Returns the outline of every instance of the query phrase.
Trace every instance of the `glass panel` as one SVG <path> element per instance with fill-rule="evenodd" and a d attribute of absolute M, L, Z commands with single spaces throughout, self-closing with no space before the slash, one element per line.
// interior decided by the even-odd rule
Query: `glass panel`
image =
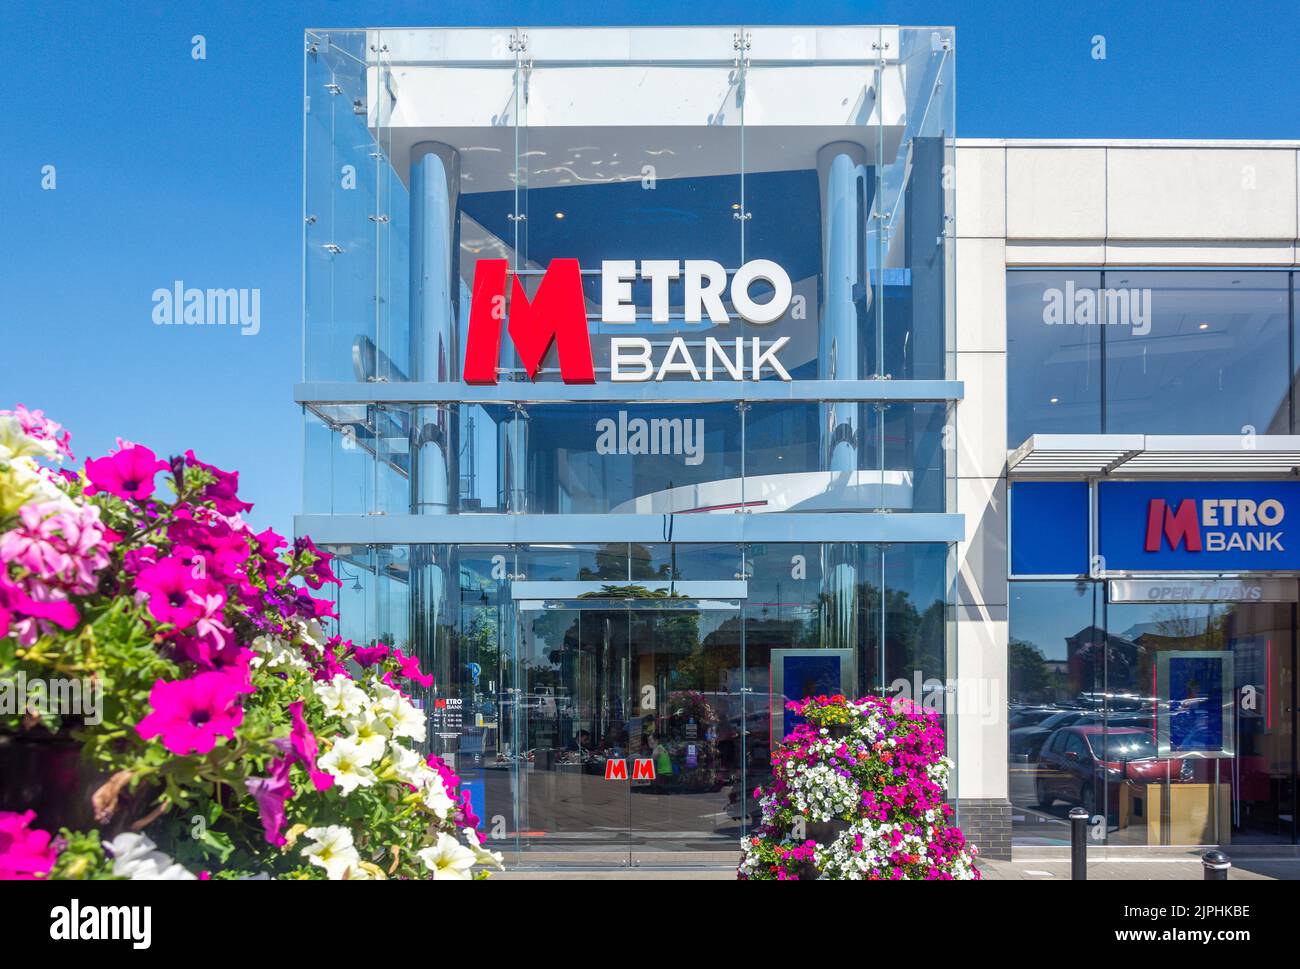
<path fill-rule="evenodd" d="M 1012 806 L 1014 839 L 1022 844 L 1069 844 L 1068 810 L 1079 804 L 1089 782 L 1095 799 L 1101 795 L 1094 779 L 1080 774 L 1061 749 L 1072 728 L 1091 729 L 1102 721 L 1099 713 L 1105 658 L 1111 647 L 1101 629 L 1098 584 L 1083 582 L 1011 582 L 1011 598 L 1008 655 L 1008 752 L 1009 796 Z"/>
<path fill-rule="evenodd" d="M 305 276 L 306 298 L 304 371 L 307 379 L 362 380 L 354 365 L 374 350 L 377 335 L 378 279 L 377 216 L 380 210 L 377 161 L 378 147 L 367 127 L 366 35 L 362 31 L 308 34 L 305 76 Z"/>
<path fill-rule="evenodd" d="M 952 178 L 954 120 L 952 35 L 950 30 L 881 28 L 874 42 L 879 56 L 867 106 L 876 136 L 874 214 L 868 240 L 877 310 L 877 337 L 872 359 L 877 372 L 899 379 L 941 378 L 945 372 L 951 327 L 945 306 L 952 253 L 948 238 L 953 205 Z"/>
<path fill-rule="evenodd" d="M 518 848 L 528 835 L 518 812 L 520 787 L 526 783 L 527 753 L 522 734 L 518 666 L 515 659 L 515 613 L 509 587 L 516 565 L 513 547 L 463 546 L 439 555 L 440 547 L 434 547 L 434 564 L 440 564 L 440 574 L 455 576 L 456 636 L 450 637 L 434 668 L 437 696 L 434 709 L 433 750 L 450 761 L 476 797 L 475 808 L 490 839 L 503 848 Z M 445 707 L 437 707 L 437 699 L 446 700 Z M 427 613 L 416 621 L 429 621 Z"/>
<path fill-rule="evenodd" d="M 733 809 L 745 816 L 747 824 L 758 824 L 760 809 L 751 792 L 771 779 L 770 753 L 773 745 L 782 739 L 772 711 L 780 711 L 783 698 L 772 696 L 772 650 L 777 649 L 817 649 L 823 645 L 823 613 L 828 606 L 823 577 L 824 552 L 822 546 L 812 543 L 748 545 L 746 556 L 749 595 L 744 604 L 745 666 L 743 688 L 747 691 L 745 709 L 745 758 L 747 781 Z"/>
<path fill-rule="evenodd" d="M 1101 285 L 1101 273 L 1084 271 L 1020 271 L 1007 271 L 1008 413 L 1008 445 L 1014 449 L 1035 433 L 1100 433 L 1102 429 L 1101 402 L 1101 330 L 1094 300 L 1088 301 Z"/>
<path fill-rule="evenodd" d="M 1106 429 L 1107 433 L 1202 434 L 1289 433 L 1290 413 L 1288 278 L 1285 272 L 1202 271 L 1151 272 L 1107 271 L 1098 304 L 1105 322 Z"/>
<path fill-rule="evenodd" d="M 752 512 L 904 511 L 941 512 L 947 508 L 945 429 L 948 409 L 944 404 L 880 404 L 841 402 L 813 403 L 753 403 L 746 412 L 745 503 Z"/>
<path fill-rule="evenodd" d="M 526 411 L 527 501 L 523 509 L 532 514 L 586 513 L 651 514 L 733 511 L 742 505 L 741 421 L 735 404 L 602 403 L 562 405 L 529 404 Z"/>
<path fill-rule="evenodd" d="M 308 514 L 405 514 L 411 512 L 413 499 L 410 475 L 411 407 L 402 405 L 351 404 L 343 405 L 313 405 L 306 413 L 306 472 L 304 480 L 304 507 Z M 446 464 L 429 462 L 437 441 L 425 449 L 424 470 L 431 479 L 436 473 L 443 478 L 445 495 Z M 431 502 L 419 510 L 429 514 L 437 506 Z M 421 411 L 426 414 L 439 409 L 425 406 Z M 437 436 L 426 432 L 431 440 Z"/>
<path fill-rule="evenodd" d="M 366 113 L 367 125 L 375 134 L 376 144 L 369 157 L 375 173 L 376 197 L 374 220 L 376 259 L 376 345 L 384 352 L 375 359 L 375 379 L 392 381 L 408 379 L 412 373 L 410 316 L 411 274 L 410 242 L 411 236 L 411 194 L 390 160 L 400 142 L 396 114 L 398 87 L 391 61 L 387 32 L 372 32 L 369 48 L 373 65 L 367 86 Z"/>
<path fill-rule="evenodd" d="M 519 181 L 523 211 L 520 263 L 526 293 L 534 296 L 542 273 L 556 258 L 577 259 L 582 270 L 595 370 L 600 382 L 609 378 L 612 338 L 649 338 L 655 362 L 663 361 L 674 338 L 684 338 L 687 354 L 703 370 L 705 336 L 717 336 L 735 364 L 734 338 L 761 335 L 743 323 L 687 322 L 684 318 L 685 260 L 710 260 L 728 275 L 741 266 L 741 195 L 740 93 L 743 87 L 731 29 L 617 29 L 583 31 L 530 29 L 523 85 L 525 122 L 519 130 Z M 605 260 L 628 262 L 628 291 L 636 319 L 628 322 L 602 322 L 601 265 Z M 557 347 L 552 345 L 544 357 L 539 380 L 560 380 Z M 686 371 L 666 374 L 668 380 L 691 379 Z M 651 290 L 662 287 L 657 309 Z M 635 58 L 638 66 L 630 70 L 625 59 Z"/>
<path fill-rule="evenodd" d="M 655 851 L 731 847 L 741 834 L 741 818 L 727 807 L 736 803 L 742 786 L 739 690 L 732 687 L 742 666 L 739 638 L 721 634 L 730 613 L 696 609 L 630 610 L 612 601 L 583 608 L 546 608 L 521 615 L 521 717 L 527 760 L 524 824 L 533 847 L 599 852 L 590 861 L 625 865 L 629 848 Z"/>
<path fill-rule="evenodd" d="M 1105 724 L 1078 731 L 1088 745 L 1086 774 L 1105 779 L 1108 836 L 1112 843 L 1164 845 L 1246 842 L 1290 842 L 1293 836 L 1292 801 L 1292 721 L 1289 710 L 1292 682 L 1292 607 L 1267 604 L 1146 603 L 1109 605 Z"/>
<path fill-rule="evenodd" d="M 703 610 L 677 611 L 631 613 L 628 698 L 633 702 L 625 731 L 634 765 L 641 764 L 642 778 L 631 780 L 630 825 L 634 862 L 639 851 L 732 850 L 741 836 L 744 820 L 737 806 L 745 786 L 742 729 L 745 704 L 740 689 L 745 662 L 738 612 Z M 586 617 L 600 617 L 602 613 L 584 613 Z"/>
<path fill-rule="evenodd" d="M 813 28 L 757 27 L 747 30 L 748 55 L 744 91 L 744 259 L 771 259 L 786 270 L 792 282 L 793 299 L 790 312 L 764 329 L 766 338 L 788 337 L 790 343 L 782 349 L 782 362 L 794 379 L 862 379 L 870 373 L 868 327 L 873 305 L 866 248 L 866 232 L 875 184 L 875 141 L 870 91 L 876 55 L 870 47 L 877 31 L 869 28 Z"/>
<path fill-rule="evenodd" d="M 605 614 L 559 609 L 524 613 L 520 618 L 522 683 L 519 706 L 523 753 L 527 756 L 522 823 L 530 846 L 565 850 L 604 849 L 617 854 L 604 860 L 615 865 L 625 863 L 629 842 L 627 781 L 605 780 L 605 762 L 626 757 L 626 722 L 628 701 L 629 613 Z"/>
<path fill-rule="evenodd" d="M 947 548 L 940 544 L 882 546 L 886 596 L 883 668 L 879 683 L 890 693 L 903 696 L 930 709 L 942 710 L 946 665 L 945 607 L 947 578 L 946 573 Z"/>

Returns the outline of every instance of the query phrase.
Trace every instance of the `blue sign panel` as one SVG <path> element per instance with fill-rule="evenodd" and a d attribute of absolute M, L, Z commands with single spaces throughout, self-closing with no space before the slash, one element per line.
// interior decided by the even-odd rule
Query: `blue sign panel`
<path fill-rule="evenodd" d="M 1010 505 L 1011 565 L 1012 575 L 1080 575 L 1088 572 L 1088 529 L 1089 525 L 1088 486 L 1086 482 L 1024 482 L 1012 483 Z"/>
<path fill-rule="evenodd" d="M 1101 482 L 1098 486 L 1099 549 L 1106 571 L 1276 571 L 1300 569 L 1300 481 L 1212 482 L 1159 482 Z"/>

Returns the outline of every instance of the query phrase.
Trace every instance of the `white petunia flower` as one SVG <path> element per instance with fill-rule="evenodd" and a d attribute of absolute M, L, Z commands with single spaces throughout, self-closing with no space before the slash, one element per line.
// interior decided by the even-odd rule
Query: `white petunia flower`
<path fill-rule="evenodd" d="M 250 667 L 257 669 L 263 666 L 269 669 L 286 668 L 307 669 L 309 665 L 299 648 L 274 636 L 261 635 L 252 640 L 251 647 L 256 655 L 250 661 Z"/>
<path fill-rule="evenodd" d="M 30 436 L 23 430 L 21 423 L 15 415 L 0 416 L 0 461 L 7 463 L 21 457 L 34 457 L 48 459 L 56 458 L 58 452 L 55 441 L 38 439 Z"/>
<path fill-rule="evenodd" d="M 314 687 L 315 693 L 325 706 L 327 715 L 347 719 L 359 713 L 368 701 L 367 695 L 343 674 L 336 674 L 329 683 L 317 683 Z"/>
<path fill-rule="evenodd" d="M 400 780 L 418 789 L 422 789 L 439 775 L 429 766 L 419 752 L 394 742 L 389 747 L 393 770 Z"/>
<path fill-rule="evenodd" d="M 425 712 L 404 699 L 399 707 L 392 723 L 393 736 L 410 738 L 417 743 L 423 743 L 426 738 L 426 719 Z"/>
<path fill-rule="evenodd" d="M 474 852 L 460 843 L 453 837 L 445 833 L 440 833 L 436 844 L 422 849 L 417 853 L 425 866 L 431 870 L 435 880 L 467 880 L 471 878 L 471 870 L 476 860 Z"/>
<path fill-rule="evenodd" d="M 123 833 L 115 837 L 108 845 L 114 860 L 113 875 L 133 880 L 196 880 L 196 876 L 159 851 L 155 843 L 147 835 L 136 833 Z"/>
<path fill-rule="evenodd" d="M 439 783 L 431 783 L 425 788 L 423 800 L 424 805 L 441 820 L 445 820 L 454 808 L 455 803 L 447 793 L 444 785 L 439 780 Z"/>
<path fill-rule="evenodd" d="M 499 869 L 503 869 L 503 857 L 501 853 L 491 851 L 482 847 L 482 843 L 476 830 L 468 827 L 463 830 L 469 849 L 474 853 L 477 864 L 494 866 Z"/>
<path fill-rule="evenodd" d="M 387 748 L 391 731 L 387 724 L 378 718 L 363 713 L 349 721 L 352 732 L 345 740 L 355 745 L 364 757 L 366 765 L 382 759 Z"/>
<path fill-rule="evenodd" d="M 358 787 L 368 787 L 376 783 L 376 776 L 369 766 L 372 760 L 353 742 L 345 738 L 336 741 L 330 751 L 318 760 L 318 766 L 335 778 L 340 787 L 341 792 L 345 797 Z"/>
<path fill-rule="evenodd" d="M 299 852 L 312 863 L 324 867 L 329 878 L 333 880 L 342 879 L 352 869 L 359 865 L 360 857 L 354 846 L 352 834 L 348 828 L 337 825 L 309 828 L 304 835 L 313 842 Z"/>
<path fill-rule="evenodd" d="M 409 701 L 398 691 L 391 688 L 384 684 L 377 684 L 375 699 L 371 708 L 374 715 L 385 721 L 390 726 L 394 738 L 407 737 L 418 743 L 423 743 L 426 737 L 426 718 L 424 712 Z"/>

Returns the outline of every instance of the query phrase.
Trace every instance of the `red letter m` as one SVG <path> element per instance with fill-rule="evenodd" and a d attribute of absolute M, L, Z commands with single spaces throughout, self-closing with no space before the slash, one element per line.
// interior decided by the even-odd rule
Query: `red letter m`
<path fill-rule="evenodd" d="M 1191 498 L 1181 501 L 1176 511 L 1170 511 L 1164 499 L 1152 499 L 1149 504 L 1145 546 L 1146 552 L 1160 551 L 1162 534 L 1167 538 L 1171 549 L 1176 549 L 1181 541 L 1187 551 L 1200 552 L 1202 547 L 1195 502 Z"/>
<path fill-rule="evenodd" d="M 529 377 L 533 380 L 552 341 L 557 345 L 562 379 L 566 383 L 594 383 L 594 368 L 587 326 L 579 263 L 576 259 L 552 259 L 531 304 L 517 275 L 513 276 L 507 330 Z M 484 259 L 477 262 L 473 281 L 464 373 L 465 382 L 472 384 L 496 384 L 500 350 L 501 321 L 506 315 L 505 289 L 507 262 L 502 259 Z"/>
<path fill-rule="evenodd" d="M 628 778 L 626 761 L 621 759 L 612 759 L 606 761 L 605 768 L 605 780 L 622 780 L 626 781 Z"/>
<path fill-rule="evenodd" d="M 653 760 L 646 758 L 639 758 L 634 761 L 633 774 L 633 780 L 654 780 L 656 775 Z"/>

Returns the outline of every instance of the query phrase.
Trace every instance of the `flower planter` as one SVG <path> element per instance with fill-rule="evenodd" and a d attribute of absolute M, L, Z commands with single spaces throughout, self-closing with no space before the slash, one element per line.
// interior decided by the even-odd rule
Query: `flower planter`
<path fill-rule="evenodd" d="M 919 708 L 895 708 L 890 698 L 868 697 L 850 700 L 838 694 L 789 702 L 785 708 L 804 718 L 771 754 L 773 781 L 753 793 L 761 807 L 761 819 L 743 843 L 738 875 L 742 880 L 915 880 L 935 878 L 979 879 L 974 852 L 959 830 L 946 824 L 950 809 L 942 803 L 951 762 L 944 756 L 944 740 L 937 713 Z M 846 753 L 841 745 L 860 728 L 874 755 L 858 747 Z M 837 816 L 819 822 L 802 813 L 812 808 Z M 847 851 L 830 850 L 837 842 Z M 897 796 L 901 784 L 906 794 Z"/>
<path fill-rule="evenodd" d="M 14 811 L 35 810 L 42 828 L 56 833 L 62 827 L 84 830 L 95 826 L 91 796 L 103 780 L 83 763 L 80 756 L 80 744 L 68 737 L 46 733 L 0 734 L 0 810 Z"/>
<path fill-rule="evenodd" d="M 832 819 L 828 821 L 809 821 L 805 823 L 806 837 L 824 846 L 828 846 L 851 827 L 850 822 L 840 819 Z"/>
<path fill-rule="evenodd" d="M 816 880 L 820 878 L 821 873 L 813 860 L 806 860 L 800 863 L 798 870 L 798 880 Z"/>

